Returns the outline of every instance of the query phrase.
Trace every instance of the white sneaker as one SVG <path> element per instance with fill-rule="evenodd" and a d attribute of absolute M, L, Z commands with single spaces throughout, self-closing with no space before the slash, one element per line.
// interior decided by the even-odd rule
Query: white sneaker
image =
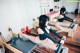
<path fill-rule="evenodd" d="M 66 37 L 64 36 L 61 38 L 64 40 L 66 40 Z"/>
<path fill-rule="evenodd" d="M 72 20 L 75 22 L 77 19 Z"/>
<path fill-rule="evenodd" d="M 63 39 L 59 42 L 63 44 L 64 44 L 64 40 Z"/>

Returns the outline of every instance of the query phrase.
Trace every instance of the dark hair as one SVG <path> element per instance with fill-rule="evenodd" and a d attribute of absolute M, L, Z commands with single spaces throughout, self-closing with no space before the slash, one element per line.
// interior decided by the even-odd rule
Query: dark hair
<path fill-rule="evenodd" d="M 49 19 L 49 17 L 45 15 L 41 15 L 39 18 L 39 27 L 42 29 L 46 27 L 45 23 L 46 25 L 46 23 Z"/>
<path fill-rule="evenodd" d="M 54 11 L 52 10 L 54 9 L 50 9 L 50 12 Z"/>

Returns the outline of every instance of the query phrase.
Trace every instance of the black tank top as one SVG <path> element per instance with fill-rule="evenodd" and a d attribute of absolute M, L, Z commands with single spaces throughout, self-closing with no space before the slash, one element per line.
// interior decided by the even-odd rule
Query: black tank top
<path fill-rule="evenodd" d="M 59 22 L 63 22 L 64 20 L 64 18 L 62 18 L 58 19 Z"/>
<path fill-rule="evenodd" d="M 48 37 L 44 36 L 46 32 L 47 35 L 48 33 L 44 28 L 40 28 L 44 31 L 44 34 L 39 34 L 39 35 L 40 40 L 44 40 Z"/>

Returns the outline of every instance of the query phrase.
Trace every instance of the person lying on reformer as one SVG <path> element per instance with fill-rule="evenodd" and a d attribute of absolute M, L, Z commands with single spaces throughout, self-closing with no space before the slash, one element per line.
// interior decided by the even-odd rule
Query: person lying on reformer
<path fill-rule="evenodd" d="M 72 23 L 64 22 L 64 19 L 62 15 L 57 16 L 59 17 L 54 18 L 52 23 L 49 23 L 55 26 L 58 30 L 57 32 L 59 33 L 60 32 L 68 32 L 68 35 L 69 37 L 73 37 L 75 31 L 76 31 L 78 24 L 72 25 L 70 24 Z"/>
<path fill-rule="evenodd" d="M 64 25 L 65 23 L 68 28 L 74 28 L 79 25 L 74 23 L 76 20 L 77 19 L 72 19 L 66 16 L 60 15 L 59 14 L 58 21 L 58 22 L 62 22 L 60 23 L 65 22 L 63 23 L 64 27 L 66 25 Z M 67 23 L 67 25 L 66 22 L 63 21 L 68 21 L 70 23 Z"/>
<path fill-rule="evenodd" d="M 68 26 L 68 28 L 72 28 L 73 30 L 73 27 L 75 31 L 77 29 L 75 28 L 79 25 L 77 24 L 75 24 L 75 22 L 77 18 L 75 19 L 73 19 L 67 16 L 62 14 L 61 12 L 59 16 L 58 19 L 59 17 L 58 21 L 61 22 L 67 21 L 70 22 L 65 25 L 65 23 L 63 23 L 64 26 Z"/>
<path fill-rule="evenodd" d="M 60 14 L 57 16 L 58 22 L 63 24 L 60 25 L 65 26 L 69 28 L 74 29 L 76 32 L 76 29 L 78 25 L 79 24 L 75 24 L 76 19 L 71 19 L 73 18 L 68 17 L 65 15 L 62 14 L 64 13 L 61 13 L 62 12 L 66 11 L 64 10 L 65 11 L 60 10 L 60 12 Z M 54 25 L 53 22 L 49 22 L 53 24 L 51 25 Z M 52 16 L 51 14 L 50 16 Z M 52 19 L 52 21 L 53 21 L 53 20 Z M 66 21 L 68 22 L 65 22 Z M 55 28 L 54 27 L 54 29 L 55 29 Z"/>
<path fill-rule="evenodd" d="M 51 28 L 56 27 L 55 30 L 57 27 L 57 30 L 58 28 L 57 33 L 62 32 L 68 32 L 68 36 L 71 37 L 73 37 L 73 34 L 74 30 L 70 28 L 64 26 L 67 26 L 67 23 L 63 24 L 65 23 L 58 22 L 58 20 L 56 19 L 53 20 L 54 26 Z"/>
<path fill-rule="evenodd" d="M 66 40 L 66 37 L 64 35 L 63 37 L 61 36 L 57 33 L 55 33 L 57 32 L 53 30 L 47 25 L 48 23 L 49 17 L 48 17 L 45 15 L 41 15 L 39 18 L 39 28 L 37 29 L 38 35 L 39 36 L 34 37 L 36 36 L 27 35 L 26 33 L 23 34 L 24 31 L 25 33 L 25 29 L 24 30 L 20 30 L 22 31 L 21 35 L 26 38 L 30 40 L 35 43 L 42 45 L 47 48 L 49 48 L 53 50 L 57 50 L 57 52 L 60 46 L 59 47 L 55 44 L 53 43 L 55 42 L 60 45 L 63 44 L 64 44 L 64 40 Z M 52 33 L 59 38 L 61 39 L 59 40 L 58 40 L 50 36 L 49 33 Z"/>
<path fill-rule="evenodd" d="M 58 20 L 59 22 L 63 22 L 64 20 L 69 22 L 73 23 L 77 20 L 75 19 L 73 19 L 65 15 L 60 14 L 58 17 L 59 19 Z"/>
<path fill-rule="evenodd" d="M 68 17 L 65 17 L 61 15 L 59 15 L 58 18 L 58 22 L 63 24 L 61 25 L 64 26 L 65 26 L 72 29 L 76 30 L 76 27 L 79 25 L 74 23 L 76 19 L 74 19 L 74 20 Z M 65 21 L 70 21 L 68 22 L 63 22 Z"/>

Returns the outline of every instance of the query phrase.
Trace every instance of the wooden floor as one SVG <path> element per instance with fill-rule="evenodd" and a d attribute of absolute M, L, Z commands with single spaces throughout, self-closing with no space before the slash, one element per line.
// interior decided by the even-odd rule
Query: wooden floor
<path fill-rule="evenodd" d="M 78 26 L 76 31 L 74 33 L 74 37 L 72 38 L 68 37 L 67 40 L 68 43 L 65 44 L 65 46 L 69 47 L 69 53 L 80 53 L 80 26 Z M 77 20 L 74 22 L 80 25 L 80 14 L 76 15 L 72 14 L 67 14 L 68 17 L 69 15 L 69 17 Z M 71 44 L 68 44 L 69 43 Z"/>

